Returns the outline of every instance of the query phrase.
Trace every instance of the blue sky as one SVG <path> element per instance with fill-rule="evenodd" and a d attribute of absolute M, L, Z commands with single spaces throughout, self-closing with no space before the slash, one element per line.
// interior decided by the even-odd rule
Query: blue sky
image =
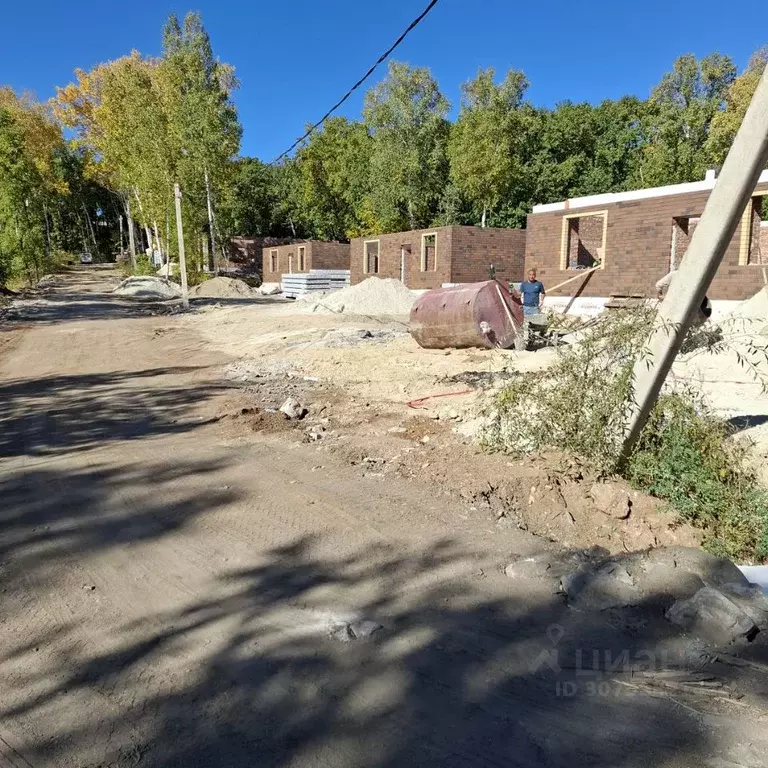
<path fill-rule="evenodd" d="M 377 58 L 426 4 L 426 0 L 283 0 L 202 0 L 190 6 L 155 0 L 133 0 L 130 4 L 89 0 L 7 0 L 2 11 L 3 40 L 0 49 L 0 82 L 47 99 L 56 87 L 72 80 L 75 67 L 87 68 L 137 49 L 146 54 L 160 53 L 162 25 L 169 12 L 201 11 L 218 57 L 234 65 L 242 85 L 236 99 L 244 129 L 242 153 L 270 160 L 302 134 L 305 123 L 317 120 Z M 394 58 L 430 68 L 453 105 L 458 105 L 460 84 L 482 67 L 523 69 L 532 83 L 528 95 L 535 104 L 552 105 L 563 99 L 597 101 L 630 93 L 645 97 L 678 55 L 689 51 L 701 56 L 714 50 L 731 55 L 741 69 L 753 51 L 768 41 L 764 24 L 745 24 L 745 15 L 724 10 L 721 1 L 701 0 L 695 4 L 655 0 L 624 4 L 614 0 L 529 2 L 506 0 L 442 0 L 397 51 Z M 343 107 L 341 114 L 358 117 L 362 106 L 362 90 Z"/>

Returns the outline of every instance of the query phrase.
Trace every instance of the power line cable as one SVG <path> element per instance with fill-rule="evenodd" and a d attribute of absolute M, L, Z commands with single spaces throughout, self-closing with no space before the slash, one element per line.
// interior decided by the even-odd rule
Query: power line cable
<path fill-rule="evenodd" d="M 324 116 L 316 123 L 311 126 L 302 137 L 297 140 L 285 151 L 268 164 L 273 165 L 286 156 L 303 141 L 307 138 L 331 116 L 374 72 L 391 54 L 403 41 L 412 30 L 421 22 L 437 3 L 439 0 L 432 0 L 422 12 L 406 29 L 386 52 L 382 54 L 371 68 L 367 71 L 363 77 L 356 82 L 336 104 L 332 106 Z"/>

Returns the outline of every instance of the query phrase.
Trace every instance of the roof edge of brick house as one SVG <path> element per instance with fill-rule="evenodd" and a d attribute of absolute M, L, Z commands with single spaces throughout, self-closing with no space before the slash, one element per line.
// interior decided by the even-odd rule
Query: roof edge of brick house
<path fill-rule="evenodd" d="M 533 206 L 532 215 L 611 204 L 696 192 L 708 191 L 714 188 L 716 181 L 714 172 L 708 171 L 705 180 L 672 185 L 613 193 L 606 193 L 569 199 L 564 201 Z M 768 170 L 764 170 L 761 174 L 757 184 L 768 183 Z"/>

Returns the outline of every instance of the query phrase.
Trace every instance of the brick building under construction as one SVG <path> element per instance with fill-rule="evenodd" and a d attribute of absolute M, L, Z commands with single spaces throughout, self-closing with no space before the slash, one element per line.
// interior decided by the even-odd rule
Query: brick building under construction
<path fill-rule="evenodd" d="M 527 219 L 526 268 L 536 267 L 540 279 L 547 285 L 556 285 L 599 263 L 601 267 L 583 280 L 571 282 L 554 295 L 608 298 L 612 295 L 655 295 L 654 283 L 680 263 L 715 183 L 715 174 L 711 170 L 703 181 L 655 188 L 589 196 L 535 207 Z M 743 300 L 752 296 L 764 285 L 764 273 L 768 266 L 768 172 L 764 171 L 715 277 L 708 295 L 715 300 Z"/>

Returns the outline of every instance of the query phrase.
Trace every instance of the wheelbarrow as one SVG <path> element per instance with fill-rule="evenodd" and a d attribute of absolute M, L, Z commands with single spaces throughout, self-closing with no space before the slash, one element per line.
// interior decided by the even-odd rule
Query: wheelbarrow
<path fill-rule="evenodd" d="M 552 330 L 550 316 L 544 313 L 538 313 L 524 316 L 523 331 L 525 349 L 531 349 L 540 346 L 552 346 L 557 347 L 561 340 L 561 335 L 557 330 Z"/>

